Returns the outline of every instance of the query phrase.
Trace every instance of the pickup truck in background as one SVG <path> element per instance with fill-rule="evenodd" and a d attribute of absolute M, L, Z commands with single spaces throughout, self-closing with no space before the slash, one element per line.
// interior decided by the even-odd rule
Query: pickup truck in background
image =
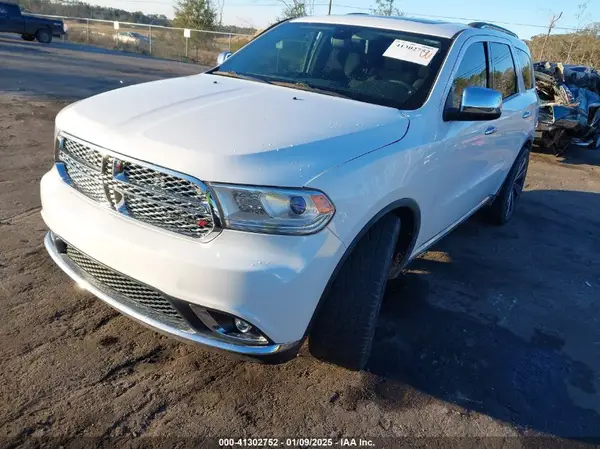
<path fill-rule="evenodd" d="M 23 15 L 19 6 L 16 4 L 0 2 L 0 32 L 4 32 L 20 34 L 25 41 L 32 41 L 36 39 L 41 43 L 50 43 L 53 37 L 60 37 L 65 34 L 64 25 L 62 21 L 53 19 L 49 19 L 35 16 Z"/>

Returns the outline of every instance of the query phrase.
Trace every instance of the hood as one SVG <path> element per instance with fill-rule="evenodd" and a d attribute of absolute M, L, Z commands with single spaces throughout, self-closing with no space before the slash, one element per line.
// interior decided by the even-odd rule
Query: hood
<path fill-rule="evenodd" d="M 401 139 L 408 129 L 408 119 L 396 109 L 268 84 L 213 75 L 204 74 L 153 82 L 114 90 L 76 103 L 63 110 L 57 118 L 57 128 L 82 139 L 113 151 L 191 175 L 204 181 L 279 186 L 301 186 L 328 169 Z"/>

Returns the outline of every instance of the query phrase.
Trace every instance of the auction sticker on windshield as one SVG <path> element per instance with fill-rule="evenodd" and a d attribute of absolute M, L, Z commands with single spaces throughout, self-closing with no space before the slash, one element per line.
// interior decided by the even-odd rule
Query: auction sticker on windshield
<path fill-rule="evenodd" d="M 396 39 L 388 48 L 383 55 L 383 56 L 427 66 L 429 65 L 431 61 L 438 51 L 438 48 L 433 47 L 426 45 L 398 39 Z"/>

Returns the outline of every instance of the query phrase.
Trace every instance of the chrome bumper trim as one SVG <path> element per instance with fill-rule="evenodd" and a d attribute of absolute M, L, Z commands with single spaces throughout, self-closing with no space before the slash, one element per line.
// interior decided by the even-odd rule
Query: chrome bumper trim
<path fill-rule="evenodd" d="M 184 331 L 160 322 L 137 311 L 120 302 L 116 293 L 112 296 L 99 289 L 87 280 L 88 274 L 76 268 L 65 260 L 66 257 L 59 252 L 54 242 L 53 234 L 50 230 L 44 238 L 44 244 L 48 253 L 58 266 L 62 270 L 80 286 L 121 313 L 154 330 L 187 342 L 199 343 L 209 347 L 249 356 L 266 356 L 279 353 L 296 346 L 298 342 L 279 344 L 255 346 L 234 344 L 215 339 L 196 333 Z"/>

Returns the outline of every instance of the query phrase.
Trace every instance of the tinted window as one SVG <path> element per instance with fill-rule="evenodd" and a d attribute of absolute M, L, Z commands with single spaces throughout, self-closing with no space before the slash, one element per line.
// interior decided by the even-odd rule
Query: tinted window
<path fill-rule="evenodd" d="M 516 72 L 510 48 L 508 45 L 496 43 L 490 43 L 492 70 L 492 87 L 502 93 L 503 98 L 509 97 L 517 92 Z"/>
<path fill-rule="evenodd" d="M 321 23 L 286 22 L 265 33 L 244 47 L 220 66 L 219 71 L 254 77 L 273 83 L 306 90 L 314 90 L 322 94 L 341 95 L 355 100 L 403 109 L 415 109 L 420 107 L 427 97 L 447 52 L 451 40 L 431 36 L 412 34 L 398 31 L 346 25 Z"/>
<path fill-rule="evenodd" d="M 455 79 L 453 83 L 449 98 L 449 106 L 455 108 L 459 108 L 463 92 L 466 87 L 476 86 L 477 87 L 488 87 L 488 73 L 486 56 L 484 43 L 480 42 L 471 45 L 467 50 L 462 59 Z"/>
<path fill-rule="evenodd" d="M 531 59 L 527 53 L 517 48 L 517 54 L 520 64 L 522 74 L 524 82 L 526 89 L 533 89 L 534 85 L 533 67 Z"/>

